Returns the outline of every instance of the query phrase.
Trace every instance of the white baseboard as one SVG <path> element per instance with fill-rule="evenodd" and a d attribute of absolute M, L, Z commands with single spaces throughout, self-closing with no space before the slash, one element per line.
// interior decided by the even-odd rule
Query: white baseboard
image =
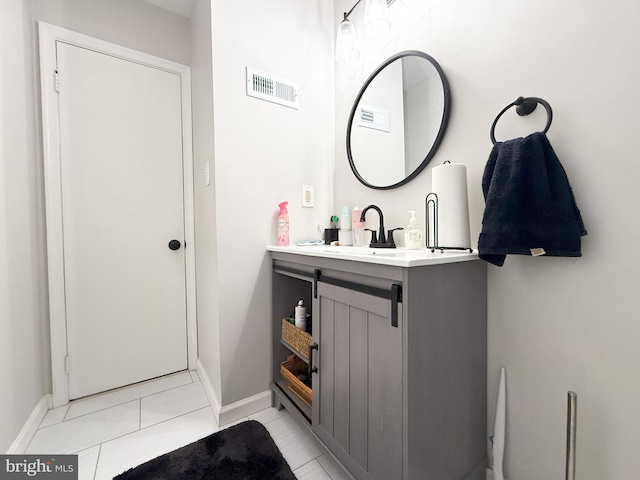
<path fill-rule="evenodd" d="M 272 402 L 272 395 L 270 390 L 255 395 L 223 407 L 221 406 L 209 377 L 199 359 L 197 360 L 197 371 L 206 394 L 212 407 L 215 419 L 219 426 L 224 426 L 243 418 L 258 412 L 271 406 Z"/>
<path fill-rule="evenodd" d="M 52 396 L 49 394 L 42 397 L 23 426 L 18 435 L 5 454 L 20 454 L 24 453 L 52 403 Z"/>
<path fill-rule="evenodd" d="M 223 407 L 220 409 L 219 418 L 219 426 L 223 426 L 234 422 L 242 418 L 253 414 L 270 407 L 272 403 L 272 394 L 270 390 L 268 390 Z"/>

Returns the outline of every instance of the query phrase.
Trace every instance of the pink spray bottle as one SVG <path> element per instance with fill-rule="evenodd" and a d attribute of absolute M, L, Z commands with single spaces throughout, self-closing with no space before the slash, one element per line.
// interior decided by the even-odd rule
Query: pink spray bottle
<path fill-rule="evenodd" d="M 280 209 L 278 215 L 277 221 L 278 229 L 278 246 L 289 246 L 289 217 L 288 212 L 286 207 L 288 203 L 286 201 L 279 204 Z"/>

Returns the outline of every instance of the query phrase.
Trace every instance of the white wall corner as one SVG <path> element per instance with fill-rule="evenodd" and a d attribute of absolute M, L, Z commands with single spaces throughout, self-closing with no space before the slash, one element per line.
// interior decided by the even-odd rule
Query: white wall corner
<path fill-rule="evenodd" d="M 238 401 L 226 406 L 223 406 L 220 410 L 218 418 L 218 425 L 222 427 L 243 418 L 256 413 L 272 406 L 272 392 L 269 390 L 254 395 L 245 399 Z"/>
<path fill-rule="evenodd" d="M 42 397 L 23 426 L 16 438 L 7 451 L 6 454 L 21 454 L 25 452 L 34 435 L 49 409 L 52 404 L 52 395 L 49 394 Z"/>
<path fill-rule="evenodd" d="M 221 427 L 258 412 L 272 406 L 272 394 L 270 390 L 262 392 L 247 398 L 223 407 L 221 405 L 212 383 L 199 358 L 197 361 L 197 371 L 204 389 L 212 408 L 217 425 Z"/>
<path fill-rule="evenodd" d="M 197 372 L 205 392 L 210 404 L 213 411 L 215 420 L 218 426 L 220 426 L 220 409 L 221 411 L 220 401 L 214 388 L 210 378 L 205 369 L 199 357 L 197 360 Z"/>

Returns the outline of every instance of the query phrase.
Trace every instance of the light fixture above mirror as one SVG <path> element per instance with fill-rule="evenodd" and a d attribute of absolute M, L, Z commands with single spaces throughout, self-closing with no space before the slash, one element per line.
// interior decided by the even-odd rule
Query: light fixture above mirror
<path fill-rule="evenodd" d="M 360 55 L 356 29 L 354 24 L 348 19 L 348 13 L 344 13 L 344 18 L 338 28 L 335 51 L 335 59 L 338 64 L 346 64 L 355 62 L 359 57 Z"/>
<path fill-rule="evenodd" d="M 335 59 L 338 64 L 346 64 L 355 62 L 360 56 L 360 48 L 355 25 L 348 18 L 359 3 L 363 0 L 358 0 L 349 11 L 344 13 L 343 19 L 338 27 L 335 45 Z M 396 0 L 365 0 L 365 11 L 363 29 L 363 34 L 365 38 L 373 39 L 383 37 L 388 34 L 391 30 L 392 25 L 390 20 L 389 7 Z M 402 0 L 402 3 L 411 6 L 419 5 L 427 0 Z"/>
<path fill-rule="evenodd" d="M 360 53 L 357 35 L 355 26 L 348 18 L 356 7 L 363 0 L 358 0 L 350 10 L 344 13 L 343 21 L 339 25 L 336 38 L 335 59 L 337 63 L 342 64 L 353 63 L 359 58 Z M 379 38 L 388 34 L 391 29 L 391 24 L 388 7 L 394 0 L 365 0 L 365 18 L 364 22 L 363 33 L 366 38 Z"/>
<path fill-rule="evenodd" d="M 381 38 L 387 35 L 391 29 L 391 24 L 387 0 L 365 0 L 365 17 L 363 31 L 364 37 L 370 39 Z"/>

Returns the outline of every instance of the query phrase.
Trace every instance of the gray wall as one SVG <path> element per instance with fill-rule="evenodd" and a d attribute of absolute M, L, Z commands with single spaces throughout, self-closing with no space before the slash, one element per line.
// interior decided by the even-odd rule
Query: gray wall
<path fill-rule="evenodd" d="M 504 268 L 489 267 L 489 432 L 492 428 L 500 366 L 507 370 L 507 429 L 504 477 L 522 480 L 564 477 L 566 390 L 578 392 L 577 478 L 589 480 L 638 478 L 640 419 L 636 409 L 640 402 L 640 297 L 637 293 L 639 259 L 632 251 L 640 240 L 637 189 L 640 172 L 636 143 L 640 122 L 636 89 L 640 82 L 640 32 L 637 28 L 640 3 L 628 0 L 603 3 L 573 0 L 525 2 L 502 0 L 432 0 L 420 7 L 409 8 L 396 1 L 391 7 L 394 29 L 387 39 L 366 43 L 361 61 L 351 66 L 336 66 L 336 157 L 335 206 L 374 203 L 382 207 L 388 228 L 407 225 L 407 209 L 424 213 L 424 200 L 431 187 L 431 168 L 447 160 L 467 164 L 468 172 L 472 241 L 477 242 L 484 207 L 480 180 L 491 146 L 488 132 L 497 113 L 520 95 L 543 97 L 553 106 L 554 119 L 548 136 L 569 177 L 589 235 L 583 238 L 582 259 L 508 256 Z M 408 49 L 422 50 L 436 58 L 450 79 L 453 107 L 444 143 L 430 166 L 406 187 L 386 192 L 369 190 L 359 184 L 349 169 L 343 144 L 348 113 L 359 87 L 373 69 L 392 53 Z M 495 134 L 500 139 L 508 139 L 542 129 L 546 120 L 542 108 L 528 119 L 504 115 Z M 347 11 L 354 2 L 336 0 L 336 12 Z M 362 8 L 357 7 L 352 18 L 361 29 Z M 335 14 L 335 27 L 342 16 Z"/>
<path fill-rule="evenodd" d="M 43 275 L 44 245 L 42 216 L 41 169 L 38 159 L 38 146 L 37 122 L 34 110 L 34 76 L 31 58 L 32 44 L 29 18 L 20 0 L 8 0 L 0 3 L 0 332 L 0 433 L 0 451 L 6 451 L 43 395 L 50 391 L 50 372 L 48 364 L 48 327 L 46 320 L 45 284 Z"/>
<path fill-rule="evenodd" d="M 208 209 L 215 200 L 216 231 L 209 229 L 206 235 L 208 244 L 217 246 L 217 266 L 198 260 L 198 270 L 217 268 L 221 405 L 225 406 L 268 389 L 269 371 L 270 267 L 265 246 L 276 242 L 276 218 L 279 202 L 289 201 L 291 242 L 317 237 L 316 224 L 321 220 L 328 222 L 332 198 L 333 130 L 333 98 L 330 92 L 333 79 L 332 44 L 332 5 L 322 0 L 233 1 L 213 0 L 212 7 L 213 80 L 215 182 L 208 188 L 215 191 L 202 195 Z M 299 110 L 293 109 L 246 96 L 246 65 L 299 83 Z M 217 348 L 214 337 L 210 341 L 201 335 L 200 352 L 206 372 L 218 367 L 212 363 L 217 353 L 203 351 Z M 304 183 L 315 187 L 315 208 L 306 210 L 301 207 L 301 187 Z M 199 289 L 199 302 L 211 302 L 210 291 Z M 202 173 L 195 184 L 202 183 Z M 203 172 L 197 164 L 195 172 Z"/>
<path fill-rule="evenodd" d="M 193 125 L 193 148 L 195 179 L 194 184 L 194 197 L 196 230 L 196 254 L 198 339 L 200 368 L 206 368 L 204 374 L 209 377 L 218 405 L 221 405 L 220 368 L 220 340 L 218 306 L 219 306 L 216 232 L 217 224 L 215 193 L 215 178 L 213 98 L 213 88 L 211 14 L 211 0 L 196 0 L 193 6 L 191 24 L 192 46 L 192 103 Z M 205 186 L 204 177 L 205 166 L 208 161 L 210 172 L 210 184 Z"/>

